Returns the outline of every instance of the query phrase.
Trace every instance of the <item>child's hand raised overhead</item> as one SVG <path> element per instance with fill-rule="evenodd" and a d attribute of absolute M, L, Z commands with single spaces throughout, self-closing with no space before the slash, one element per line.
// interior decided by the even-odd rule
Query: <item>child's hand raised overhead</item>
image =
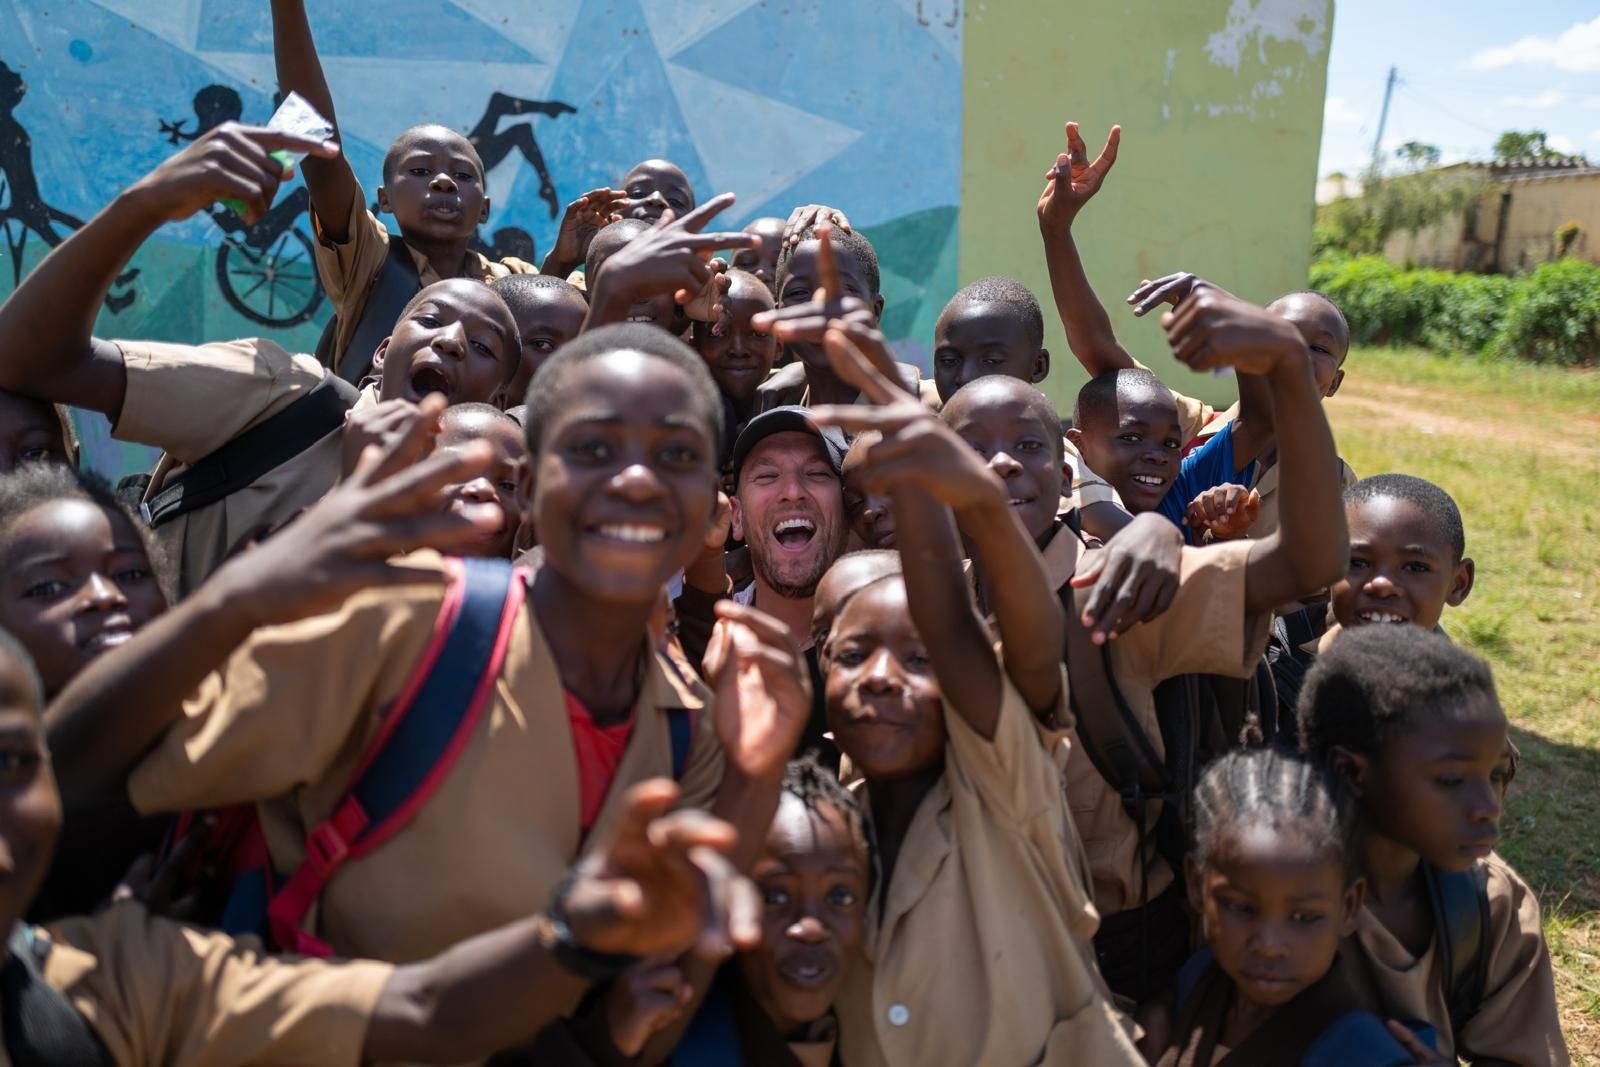
<path fill-rule="evenodd" d="M 564 274 L 584 263 L 589 246 L 598 230 L 611 222 L 619 219 L 618 206 L 628 200 L 626 190 L 600 188 L 589 191 L 568 204 L 563 215 L 556 239 L 544 262 L 543 272 Z"/>
<path fill-rule="evenodd" d="M 1176 359 L 1193 370 L 1202 371 L 1230 367 L 1243 374 L 1265 375 L 1275 371 L 1284 359 L 1298 356 L 1310 374 L 1306 344 L 1296 328 L 1284 318 L 1238 298 L 1204 281 L 1197 281 L 1188 297 L 1173 311 L 1163 314 L 1161 321 Z"/>
<path fill-rule="evenodd" d="M 607 260 L 591 283 L 591 305 L 584 329 L 590 329 L 605 323 L 621 321 L 635 303 L 664 293 L 673 293 L 678 302 L 686 305 L 698 299 L 707 318 L 714 319 L 721 309 L 705 292 L 711 285 L 719 298 L 729 284 L 726 276 L 707 263 L 717 249 L 759 248 L 760 237 L 742 232 L 701 232 L 709 221 L 736 201 L 732 193 L 722 193 L 678 219 L 664 213 L 660 224 L 623 246 Z"/>
<path fill-rule="evenodd" d="M 1244 535 L 1259 517 L 1261 498 L 1256 490 L 1232 483 L 1213 487 L 1201 493 L 1186 508 L 1184 522 L 1197 531 L 1209 531 L 1213 539 L 1220 540 L 1233 539 Z"/>
<path fill-rule="evenodd" d="M 823 205 L 812 204 L 795 207 L 785 224 L 782 239 L 785 246 L 794 246 L 802 242 L 804 233 L 822 224 L 830 224 L 847 232 L 851 231 L 851 225 L 843 212 Z"/>
<path fill-rule="evenodd" d="M 1068 122 L 1065 127 L 1068 151 L 1058 155 L 1056 162 L 1045 174 L 1046 184 L 1035 208 L 1042 226 L 1069 228 L 1080 210 L 1097 192 L 1116 160 L 1120 141 L 1120 124 L 1112 127 L 1100 155 L 1091 164 L 1088 160 L 1086 147 L 1076 122 Z"/>
<path fill-rule="evenodd" d="M 337 158 L 340 148 L 334 143 L 228 122 L 215 127 L 134 184 L 125 195 L 141 204 L 149 215 L 165 221 L 182 221 L 220 200 L 233 199 L 245 204 L 245 222 L 256 223 L 269 209 L 280 185 L 295 173 L 292 167 L 285 167 L 270 154 L 279 151 L 303 153 L 320 158 Z"/>
<path fill-rule="evenodd" d="M 798 342 L 822 343 L 825 332 L 840 320 L 859 322 L 871 327 L 874 317 L 871 309 L 863 300 L 845 295 L 839 272 L 832 237 L 832 227 L 824 224 L 815 231 L 818 242 L 817 271 L 820 284 L 809 301 L 758 313 L 750 320 L 756 329 L 772 333 L 781 343 Z"/>
<path fill-rule="evenodd" d="M 811 710 L 810 676 L 794 635 L 786 625 L 756 608 L 723 599 L 714 606 L 718 619 L 703 662 L 704 677 L 715 693 L 715 726 L 727 763 L 750 781 L 774 781 L 779 780 L 800 739 Z"/>

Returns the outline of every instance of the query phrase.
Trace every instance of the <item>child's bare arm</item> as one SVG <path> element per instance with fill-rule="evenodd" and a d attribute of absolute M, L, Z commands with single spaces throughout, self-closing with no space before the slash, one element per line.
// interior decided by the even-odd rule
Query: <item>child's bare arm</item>
<path fill-rule="evenodd" d="M 1099 189 L 1115 161 L 1120 141 L 1120 126 L 1114 126 L 1099 157 L 1091 165 L 1076 122 L 1066 124 L 1068 151 L 1061 154 L 1046 175 L 1046 184 L 1036 206 L 1054 300 L 1065 329 L 1070 349 L 1092 377 L 1137 365 L 1129 352 L 1117 341 L 1109 316 L 1090 285 L 1070 229 L 1078 213 Z"/>
<path fill-rule="evenodd" d="M 277 78 L 281 92 L 296 91 L 321 114 L 337 127 L 333 101 L 313 39 L 303 0 L 272 0 L 271 6 Z M 341 152 L 331 158 L 306 160 L 303 166 L 305 181 L 323 234 L 332 242 L 341 243 L 348 239 L 347 225 L 353 206 L 363 197 L 360 184 L 347 158 Z"/>
<path fill-rule="evenodd" d="M 1059 658 L 1064 623 L 1036 549 L 1009 505 L 1003 485 L 978 455 L 914 398 L 892 383 L 892 358 L 866 325 L 841 323 L 827 331 L 825 345 L 836 372 L 880 406 L 818 409 L 817 417 L 851 430 L 875 429 L 885 436 L 867 450 L 867 478 L 891 492 L 910 611 L 945 696 L 981 736 L 993 738 L 1000 706 L 999 666 L 992 651 L 990 632 L 979 615 L 959 565 L 962 550 L 952 512 L 990 576 L 997 625 L 1005 654 L 1005 670 L 1031 708 L 1041 712 L 1054 706 L 1060 691 Z"/>
<path fill-rule="evenodd" d="M 101 412 L 115 420 L 120 414 L 127 382 L 121 354 L 115 346 L 92 338 L 95 320 L 107 290 L 140 245 L 165 222 L 182 220 L 226 197 L 245 203 L 247 221 L 253 222 L 266 213 L 286 173 L 269 153 L 280 149 L 308 152 L 325 158 L 337 153 L 336 145 L 228 123 L 211 130 L 118 195 L 108 206 L 46 256 L 0 306 L 0 389 Z"/>
<path fill-rule="evenodd" d="M 436 425 L 444 398 L 432 395 L 422 402 L 428 416 L 383 452 L 371 447 L 352 476 L 305 514 L 259 546 L 228 562 L 188 597 L 117 648 L 95 659 L 53 700 L 44 717 L 60 789 L 69 802 L 92 800 L 122 788 L 133 767 L 181 714 L 183 702 L 259 626 L 288 622 L 330 610 L 366 586 L 440 581 L 443 572 L 391 565 L 390 556 L 424 546 L 448 551 L 468 541 L 477 531 L 472 521 L 438 507 L 438 493 L 488 467 L 486 447 L 422 457 L 433 435 L 423 421 Z"/>
<path fill-rule="evenodd" d="M 1348 538 L 1333 438 L 1312 375 L 1308 351 L 1298 331 L 1283 318 L 1213 288 L 1202 286 L 1162 319 L 1176 358 L 1197 371 L 1232 365 L 1241 376 L 1256 375 L 1267 381 L 1276 415 L 1282 493 L 1279 530 L 1252 546 L 1247 572 L 1246 605 L 1250 611 L 1265 611 L 1325 587 L 1343 575 L 1348 563 Z"/>

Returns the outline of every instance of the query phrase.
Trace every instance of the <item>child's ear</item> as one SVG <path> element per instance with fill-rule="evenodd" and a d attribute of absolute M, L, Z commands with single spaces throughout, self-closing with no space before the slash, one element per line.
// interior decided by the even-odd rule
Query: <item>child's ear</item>
<path fill-rule="evenodd" d="M 1037 384 L 1045 380 L 1049 372 L 1050 366 L 1050 355 L 1047 349 L 1041 348 L 1035 357 L 1031 374 L 1028 380 L 1032 384 Z"/>
<path fill-rule="evenodd" d="M 1325 395 L 1325 398 L 1331 398 L 1336 394 L 1344 379 L 1345 371 L 1341 366 L 1336 372 Z"/>
<path fill-rule="evenodd" d="M 478 221 L 480 225 L 488 223 L 491 205 L 490 198 L 486 195 L 483 200 L 480 211 L 480 216 Z"/>
<path fill-rule="evenodd" d="M 1341 919 L 1341 937 L 1348 937 L 1354 934 L 1357 923 L 1357 918 L 1364 903 L 1366 885 L 1363 877 L 1358 876 L 1345 891 L 1342 902 L 1343 912 Z"/>
<path fill-rule="evenodd" d="M 743 542 L 745 538 L 742 520 L 742 511 L 738 497 L 730 494 L 731 522 L 730 531 L 734 539 Z"/>
<path fill-rule="evenodd" d="M 1068 428 L 1065 432 L 1065 437 L 1081 455 L 1082 449 L 1083 435 L 1081 429 L 1075 426 Z"/>
<path fill-rule="evenodd" d="M 1464 557 L 1456 566 L 1453 585 L 1446 601 L 1449 606 L 1458 607 L 1467 599 L 1473 587 L 1475 580 L 1475 563 L 1471 557 Z"/>
<path fill-rule="evenodd" d="M 380 185 L 375 191 L 377 213 L 393 213 L 385 188 Z"/>
<path fill-rule="evenodd" d="M 1371 776 L 1371 762 L 1369 757 L 1363 754 L 1354 752 L 1343 746 L 1335 745 L 1330 748 L 1327 759 L 1329 767 L 1344 780 L 1354 796 L 1360 799 Z"/>
<path fill-rule="evenodd" d="M 373 354 L 371 368 L 373 373 L 381 375 L 383 370 L 383 366 L 387 348 L 392 338 L 387 336 L 379 344 Z"/>
<path fill-rule="evenodd" d="M 875 323 L 880 322 L 885 304 L 884 298 L 881 294 L 876 296 L 872 304 Z"/>
<path fill-rule="evenodd" d="M 515 503 L 524 524 L 532 526 L 533 518 L 532 504 L 534 496 L 535 483 L 533 458 L 530 454 L 519 459 L 516 466 L 516 486 Z"/>

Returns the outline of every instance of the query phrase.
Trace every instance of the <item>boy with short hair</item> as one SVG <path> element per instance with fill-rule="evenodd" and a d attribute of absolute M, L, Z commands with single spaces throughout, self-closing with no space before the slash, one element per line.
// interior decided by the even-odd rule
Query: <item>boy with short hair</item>
<path fill-rule="evenodd" d="M 552 354 L 580 333 L 588 311 L 588 305 L 582 292 L 562 278 L 544 274 L 514 274 L 493 280 L 489 286 L 506 304 L 516 322 L 521 342 L 521 357 L 516 372 L 498 397 L 503 408 L 522 405 L 533 375 Z"/>
<path fill-rule="evenodd" d="M 42 399 L 100 411 L 112 419 L 115 438 L 159 446 L 167 452 L 145 494 L 150 519 L 176 571 L 179 595 L 189 592 L 241 542 L 285 520 L 320 497 L 339 478 L 345 412 L 392 400 L 414 404 L 427 393 L 442 392 L 450 401 L 488 401 L 516 371 L 520 344 L 514 320 L 499 296 L 481 283 L 458 278 L 436 283 L 415 294 L 373 356 L 380 377 L 356 394 L 309 356 L 291 354 L 269 340 L 253 339 L 200 346 L 96 339 L 92 335 L 100 293 L 145 239 L 165 222 L 184 219 L 224 197 L 241 197 L 253 213 L 264 213 L 283 176 L 269 152 L 280 148 L 329 154 L 334 146 L 226 124 L 204 135 L 133 185 L 42 261 L 0 308 L 0 386 Z"/>
<path fill-rule="evenodd" d="M 330 337 L 319 348 L 319 358 L 348 381 L 357 382 L 365 375 L 372 351 L 349 351 L 385 334 L 387 322 L 369 320 L 368 307 L 379 319 L 393 312 L 378 295 L 421 288 L 443 279 L 468 278 L 483 282 L 512 273 L 537 273 L 535 265 L 512 257 L 493 262 L 469 246 L 479 226 L 488 220 L 490 205 L 482 160 L 468 138 L 441 125 L 422 125 L 403 130 L 384 155 L 383 184 L 375 191 L 379 210 L 394 212 L 400 235 L 395 239 L 367 208 L 365 195 L 347 157 L 341 152 L 324 159 L 307 159 L 303 169 L 311 201 L 311 223 L 317 238 L 315 257 L 318 273 L 336 316 Z M 282 92 L 297 91 L 330 122 L 338 122 L 302 0 L 273 0 L 271 5 L 277 76 Z"/>
<path fill-rule="evenodd" d="M 665 159 L 653 158 L 639 162 L 624 176 L 621 186 L 628 199 L 624 206 L 625 217 L 641 220 L 652 225 L 660 221 L 666 211 L 671 210 L 678 219 L 696 208 L 697 200 L 694 189 L 686 174 L 679 166 Z"/>
<path fill-rule="evenodd" d="M 729 264 L 733 268 L 748 271 L 766 286 L 775 300 L 777 295 L 776 287 L 777 281 L 776 269 L 779 256 L 784 244 L 785 219 L 774 216 L 764 216 L 752 220 L 743 228 L 744 232 L 758 236 L 762 240 L 759 249 L 737 250 Z"/>
<path fill-rule="evenodd" d="M 739 818 L 768 819 L 779 779 L 810 705 L 796 652 L 772 647 L 769 661 L 789 666 L 763 713 L 748 709 L 732 675 L 723 676 L 717 698 L 663 657 L 647 629 L 663 586 L 699 549 L 716 510 L 716 446 L 721 406 L 703 361 L 679 341 L 651 327 L 634 324 L 589 332 L 551 357 L 530 387 L 520 492 L 541 541 L 542 563 L 530 579 L 490 701 L 428 802 L 380 848 L 335 870 L 317 897 L 316 934 L 340 952 L 410 960 L 494 925 L 547 893 L 569 863 L 620 818 L 619 796 L 634 781 L 678 773 L 685 805 L 725 807 Z M 287 871 L 305 863 L 307 834 L 337 833 L 330 819 L 369 741 L 431 640 L 444 589 L 435 581 L 357 593 L 328 614 L 256 631 L 199 690 L 127 781 L 128 796 L 141 811 L 173 811 L 255 801 L 274 865 Z M 719 610 L 738 641 L 784 645 L 782 628 L 754 610 L 728 604 Z M 690 724 L 688 755 L 675 758 L 674 719 Z M 438 558 L 418 554 L 408 563 L 424 572 L 441 568 Z"/>
<path fill-rule="evenodd" d="M 1439 1052 L 1449 1061 L 1560 1066 L 1571 1062 L 1561 1031 L 1549 953 L 1544 940 L 1537 894 L 1493 849 L 1500 836 L 1507 723 L 1487 664 L 1435 634 L 1410 625 L 1381 629 L 1367 625 L 1339 639 L 1310 672 L 1298 706 L 1302 747 L 1314 760 L 1345 778 L 1356 795 L 1361 816 L 1361 864 L 1367 895 L 1344 949 L 1388 1018 L 1431 1024 Z M 1464 885 L 1465 907 L 1449 907 L 1445 885 Z"/>
<path fill-rule="evenodd" d="M 959 388 L 984 375 L 1001 374 L 1037 384 L 1049 374 L 1050 356 L 1043 343 L 1044 322 L 1038 301 L 1027 287 L 1017 280 L 999 276 L 981 279 L 959 290 L 946 305 L 935 324 L 933 361 L 936 387 L 941 403 L 947 402 Z"/>

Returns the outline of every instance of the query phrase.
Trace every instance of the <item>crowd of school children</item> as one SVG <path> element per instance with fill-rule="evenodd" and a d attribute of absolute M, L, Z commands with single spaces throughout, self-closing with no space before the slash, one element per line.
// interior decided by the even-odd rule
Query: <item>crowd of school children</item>
<path fill-rule="evenodd" d="M 26 276 L 0 310 L 0 909 L 10 933 L 0 979 L 0 1065 L 356 1064 L 1166 1065 L 1566 1064 L 1537 894 L 1494 850 L 1518 758 L 1488 666 L 1444 637 L 1439 619 L 1473 590 L 1470 533 L 1447 489 L 1401 472 L 1356 474 L 1339 458 L 1325 413 L 1345 375 L 1350 329 L 1326 296 L 1293 291 L 1260 308 L 1188 273 L 1140 282 L 1128 299 L 1134 316 L 1157 312 L 1178 363 L 1237 376 L 1239 404 L 1222 412 L 1171 390 L 1123 348 L 1083 269 L 1072 227 L 1112 172 L 1120 130 L 1093 161 L 1071 122 L 1064 152 L 1042 143 L 1038 223 L 1055 307 L 1088 381 L 1067 413 L 1036 388 L 1052 371 L 1039 300 L 1016 280 L 988 277 L 953 294 L 934 327 L 932 377 L 895 360 L 881 333 L 880 267 L 843 203 L 715 231 L 733 194 L 704 195 L 670 161 L 649 160 L 570 204 L 544 263 L 487 259 L 468 244 L 492 206 L 474 144 L 438 125 L 402 130 L 385 157 L 376 217 L 339 145 L 230 124 L 211 131 L 124 190 Z M 316 353 L 292 353 L 270 339 L 102 340 L 92 332 L 107 287 L 157 228 L 231 199 L 258 218 L 286 176 L 277 151 L 303 152 L 320 279 L 337 313 Z M 117 439 L 163 450 L 155 470 L 113 487 L 81 468 L 68 406 L 104 413 Z M 335 115 L 301 0 L 272 0 L 278 81 Z"/>

